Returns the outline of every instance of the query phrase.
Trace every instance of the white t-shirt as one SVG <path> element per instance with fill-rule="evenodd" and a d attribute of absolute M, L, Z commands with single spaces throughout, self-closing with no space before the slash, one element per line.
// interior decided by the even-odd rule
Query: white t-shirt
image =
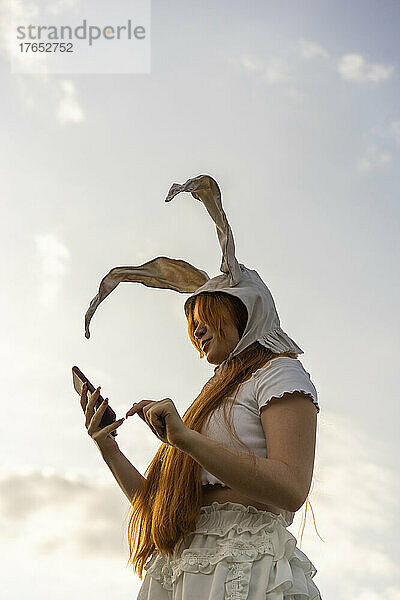
<path fill-rule="evenodd" d="M 319 411 L 317 391 L 299 359 L 294 359 L 287 357 L 279 357 L 274 359 L 266 366 L 256 370 L 248 380 L 240 384 L 232 410 L 231 416 L 234 427 L 239 438 L 249 446 L 256 456 L 267 457 L 267 445 L 264 431 L 261 424 L 260 409 L 268 403 L 272 397 L 278 398 L 289 392 L 299 391 L 308 394 Z M 210 417 L 203 426 L 201 432 L 208 437 L 243 452 L 249 452 L 230 433 L 225 424 L 223 409 L 221 405 Z M 203 485 L 208 484 L 225 484 L 203 468 L 201 468 L 201 481 Z M 282 511 L 289 526 L 293 521 L 294 513 L 287 511 Z M 226 414 L 229 415 L 229 407 Z"/>

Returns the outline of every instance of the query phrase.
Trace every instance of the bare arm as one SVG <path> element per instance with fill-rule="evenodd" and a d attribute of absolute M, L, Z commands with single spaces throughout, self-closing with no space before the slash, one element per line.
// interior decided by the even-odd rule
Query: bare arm
<path fill-rule="evenodd" d="M 116 429 L 123 423 L 124 419 L 120 419 L 107 426 L 100 428 L 100 421 L 106 407 L 108 399 L 106 398 L 99 408 L 95 411 L 95 404 L 99 396 L 100 390 L 99 386 L 91 396 L 90 400 L 87 399 L 87 387 L 84 383 L 81 393 L 81 405 L 86 417 L 85 423 L 88 433 L 95 443 L 117 482 L 129 501 L 131 501 L 135 493 L 144 483 L 145 479 L 135 467 L 130 462 L 121 451 L 111 432 Z"/>
<path fill-rule="evenodd" d="M 103 458 L 121 489 L 130 502 L 131 502 L 135 493 L 144 483 L 145 479 L 120 450 L 109 452 L 108 453 L 99 449 Z"/>
<path fill-rule="evenodd" d="M 283 399 L 276 399 L 262 410 L 261 421 L 268 440 L 268 458 L 253 456 L 224 445 L 197 432 L 189 429 L 182 440 L 177 444 L 180 449 L 190 455 L 204 468 L 231 488 L 261 503 L 270 504 L 295 513 L 303 505 L 309 490 L 313 468 L 315 444 L 316 408 L 308 397 L 300 393 L 284 395 Z"/>
<path fill-rule="evenodd" d="M 288 465 L 280 461 L 256 456 L 251 456 L 246 452 L 242 452 L 227 446 L 191 429 L 184 443 L 179 446 L 181 450 L 193 457 L 200 465 L 231 488 L 260 503 L 274 505 L 289 511 L 297 511 L 297 498 L 293 478 Z"/>

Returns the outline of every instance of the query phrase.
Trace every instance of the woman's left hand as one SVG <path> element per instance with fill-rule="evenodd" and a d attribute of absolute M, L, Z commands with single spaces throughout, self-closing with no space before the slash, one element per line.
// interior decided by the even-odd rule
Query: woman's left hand
<path fill-rule="evenodd" d="M 185 424 L 182 420 L 173 402 L 170 398 L 165 398 L 159 401 L 145 400 L 133 404 L 126 414 L 126 418 L 136 413 L 145 421 L 156 436 L 163 442 L 173 446 L 179 447 L 184 441 L 191 430 Z"/>

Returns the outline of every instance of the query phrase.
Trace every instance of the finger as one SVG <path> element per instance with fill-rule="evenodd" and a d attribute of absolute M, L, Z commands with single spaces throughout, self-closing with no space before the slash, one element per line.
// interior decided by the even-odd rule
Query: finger
<path fill-rule="evenodd" d="M 95 431 L 98 427 L 100 423 L 102 417 L 108 405 L 108 398 L 106 398 L 100 405 L 98 409 L 95 412 L 89 424 L 88 430 Z"/>
<path fill-rule="evenodd" d="M 130 409 L 127 414 L 126 417 L 136 414 L 143 420 L 145 420 L 144 416 L 143 409 L 140 409 L 136 406 Z"/>
<path fill-rule="evenodd" d="M 126 416 L 126 418 L 135 414 L 136 412 L 137 403 L 134 403 L 131 408 L 127 411 Z"/>
<path fill-rule="evenodd" d="M 142 409 L 146 406 L 149 406 L 153 404 L 156 404 L 156 401 L 151 400 L 147 399 L 144 399 L 136 403 L 137 408 Z"/>
<path fill-rule="evenodd" d="M 122 418 L 105 427 L 101 429 L 97 432 L 92 435 L 93 439 L 102 439 L 108 435 L 110 433 L 119 427 L 125 420 L 126 419 Z"/>
<path fill-rule="evenodd" d="M 152 411 L 148 411 L 147 417 L 148 419 L 149 425 L 156 431 L 158 435 L 162 435 L 166 432 L 165 421 L 164 419 L 161 415 L 157 414 L 156 409 Z"/>
<path fill-rule="evenodd" d="M 153 411 L 149 410 L 145 414 L 145 421 L 155 435 L 164 441 L 163 437 L 165 436 L 166 432 L 166 428 L 165 428 L 163 419 Z"/>
<path fill-rule="evenodd" d="M 132 407 L 130 408 L 126 414 L 126 417 L 131 416 L 136 413 L 138 413 L 141 418 L 144 419 L 144 415 L 143 410 L 146 405 L 153 404 L 155 403 L 155 401 L 149 400 L 141 400 L 140 402 L 136 403 L 134 403 Z"/>
<path fill-rule="evenodd" d="M 165 423 L 164 419 L 158 416 L 157 416 L 151 421 L 153 426 L 154 427 L 158 430 L 161 431 L 165 430 Z"/>
<path fill-rule="evenodd" d="M 157 423 L 155 424 L 153 424 L 153 429 L 156 436 L 163 441 L 166 441 L 166 430 L 161 424 Z"/>
<path fill-rule="evenodd" d="M 152 428 L 153 428 L 150 416 L 152 411 L 153 407 L 152 405 L 146 405 L 142 410 L 145 422 Z"/>
<path fill-rule="evenodd" d="M 151 430 L 153 434 L 155 434 L 158 438 L 159 436 L 159 434 L 156 428 L 152 426 L 152 424 L 147 421 L 146 422 L 147 424 Z"/>
<path fill-rule="evenodd" d="M 90 396 L 87 407 L 91 410 L 94 406 L 99 397 L 100 393 L 101 386 L 99 386 Z"/>
<path fill-rule="evenodd" d="M 95 400 L 100 394 L 101 386 L 97 387 L 94 392 L 92 392 L 88 391 L 87 395 L 88 399 L 88 405 L 90 402 L 93 406 L 93 404 Z"/>
<path fill-rule="evenodd" d="M 85 413 L 86 417 L 86 425 L 88 425 L 94 413 L 94 406 L 100 394 L 101 385 L 92 393 L 90 398 L 87 404 Z"/>
<path fill-rule="evenodd" d="M 85 413 L 87 402 L 87 383 L 85 382 L 82 387 L 80 397 L 80 403 L 83 410 Z"/>
<path fill-rule="evenodd" d="M 148 403 L 139 411 L 137 411 L 137 413 L 149 427 L 152 431 L 153 433 L 157 435 L 157 433 L 152 424 L 149 417 L 150 413 L 150 411 L 157 402 L 151 401 L 145 401 Z"/>

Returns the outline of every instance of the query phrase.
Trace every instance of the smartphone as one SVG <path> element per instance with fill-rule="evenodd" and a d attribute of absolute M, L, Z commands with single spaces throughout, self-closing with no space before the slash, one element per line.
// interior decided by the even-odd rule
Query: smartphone
<path fill-rule="evenodd" d="M 73 384 L 75 389 L 80 396 L 82 392 L 83 385 L 86 381 L 87 384 L 88 400 L 93 393 L 94 393 L 96 389 L 92 383 L 89 380 L 77 366 L 73 366 L 72 369 Z M 100 429 L 116 421 L 116 414 L 111 407 L 107 405 L 100 422 Z M 103 401 L 103 398 L 100 394 L 96 403 L 95 410 L 97 410 Z M 111 435 L 115 437 L 117 434 L 117 430 L 111 431 Z"/>

